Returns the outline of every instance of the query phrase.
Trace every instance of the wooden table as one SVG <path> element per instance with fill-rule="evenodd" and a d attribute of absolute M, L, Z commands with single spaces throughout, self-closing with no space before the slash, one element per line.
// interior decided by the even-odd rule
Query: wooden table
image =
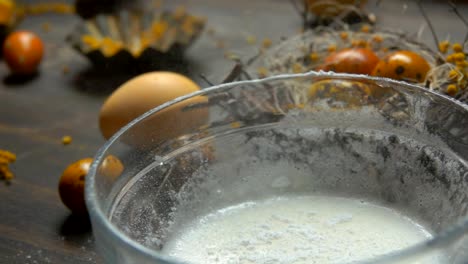
<path fill-rule="evenodd" d="M 99 132 L 97 119 L 100 106 L 113 89 L 130 77 L 133 73 L 121 74 L 100 72 L 93 69 L 87 60 L 72 50 L 64 40 L 80 20 L 77 16 L 52 14 L 26 18 L 18 27 L 36 31 L 46 43 L 46 54 L 41 66 L 39 75 L 29 80 L 19 82 L 11 78 L 4 63 L 0 61 L 0 148 L 10 150 L 17 154 L 17 161 L 11 167 L 17 177 L 8 185 L 0 181 L 0 263 L 99 263 L 89 225 L 88 219 L 74 217 L 61 203 L 57 190 L 58 181 L 62 172 L 69 163 L 85 157 L 92 157 L 99 147 L 105 142 Z M 214 35 L 205 33 L 187 53 L 187 64 L 176 69 L 189 75 L 203 86 L 208 86 L 198 77 L 201 72 L 214 83 L 219 83 L 233 66 L 233 62 L 224 58 L 225 51 L 232 51 L 244 58 L 255 55 L 262 38 L 269 37 L 276 43 L 283 36 L 290 36 L 299 30 L 301 21 L 288 1 L 275 0 L 235 1 L 193 0 L 188 2 L 189 11 L 208 17 L 207 28 L 214 29 Z M 375 11 L 381 23 L 390 27 L 399 27 L 415 33 L 424 22 L 416 8 L 411 3 L 406 10 L 403 1 L 382 1 L 380 8 L 370 4 L 370 9 Z M 426 4 L 427 12 L 431 14 L 440 38 L 445 38 L 450 33 L 451 40 L 462 39 L 466 30 L 442 2 Z M 64 147 L 60 140 L 65 135 L 73 136 L 73 143 Z M 432 45 L 432 39 L 426 27 L 422 39 Z M 256 36 L 257 44 L 251 45 L 245 40 L 252 35 Z M 224 49 L 215 47 L 219 39 L 227 44 Z M 46 22 L 52 25 L 49 32 L 45 32 L 42 25 Z M 468 8 L 464 6 L 461 13 L 468 14 Z M 69 73 L 64 72 L 64 67 L 69 68 Z"/>

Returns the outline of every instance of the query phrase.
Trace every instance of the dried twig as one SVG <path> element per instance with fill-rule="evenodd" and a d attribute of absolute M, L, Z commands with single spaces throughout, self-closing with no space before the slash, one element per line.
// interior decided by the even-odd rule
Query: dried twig
<path fill-rule="evenodd" d="M 212 86 L 214 86 L 214 84 L 203 74 L 199 74 L 199 77 L 209 85 Z"/>
<path fill-rule="evenodd" d="M 297 0 L 290 0 L 290 1 L 294 8 L 298 13 L 301 17 L 303 21 L 303 29 L 306 29 L 307 27 L 309 14 L 308 11 L 309 10 L 308 3 L 306 0 L 298 0 L 302 2 L 303 2 L 303 6 L 302 11 L 300 6 Z"/>
<path fill-rule="evenodd" d="M 253 62 L 255 62 L 255 60 L 259 58 L 262 53 L 260 50 L 258 53 L 249 59 L 247 61 L 245 65 L 248 66 L 252 65 Z"/>
<path fill-rule="evenodd" d="M 467 32 L 464 39 L 463 43 L 466 44 L 468 41 L 468 20 L 464 17 L 461 14 L 458 9 L 456 5 L 453 1 L 449 0 L 448 1 L 448 3 L 452 9 L 452 10 L 463 23 L 467 29 Z"/>
<path fill-rule="evenodd" d="M 297 0 L 289 0 L 298 14 L 302 15 L 302 10 L 300 10 L 300 8 L 298 4 L 297 5 Z"/>
<path fill-rule="evenodd" d="M 432 35 L 435 42 L 435 43 L 436 48 L 439 44 L 439 41 L 435 32 L 435 30 L 429 18 L 422 5 L 422 0 L 421 0 L 416 1 L 416 2 L 420 10 L 420 11 L 426 22 L 427 23 Z"/>
<path fill-rule="evenodd" d="M 238 78 L 241 74 L 243 71 L 243 66 L 240 62 L 236 62 L 236 64 L 231 71 L 227 76 L 222 82 L 223 83 L 227 83 L 232 82 Z"/>

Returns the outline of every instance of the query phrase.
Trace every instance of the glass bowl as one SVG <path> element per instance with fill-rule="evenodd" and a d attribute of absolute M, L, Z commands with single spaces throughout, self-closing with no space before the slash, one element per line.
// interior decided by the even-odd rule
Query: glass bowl
<path fill-rule="evenodd" d="M 105 263 L 191 263 L 191 259 L 174 257 L 166 249 L 176 235 L 206 216 L 242 204 L 278 197 L 317 195 L 321 197 L 342 197 L 374 202 L 380 206 L 394 209 L 425 228 L 433 235 L 402 247 L 356 256 L 330 256 L 322 263 L 468 263 L 468 106 L 420 87 L 387 79 L 357 75 L 310 72 L 302 74 L 291 74 L 218 85 L 174 100 L 151 110 L 133 121 L 113 136 L 97 153 L 86 182 L 86 200 L 98 249 Z M 257 263 L 294 263 L 270 257 L 280 251 L 259 253 L 253 248 Z M 233 254 L 225 262 L 204 258 L 203 263 L 252 263 L 238 258 L 237 253 L 219 249 L 222 254 Z M 370 216 L 370 225 L 363 227 L 362 232 L 375 228 L 384 232 L 393 225 L 381 225 Z M 116 173 L 108 163 L 111 155 L 123 164 L 123 172 Z M 210 241 L 200 240 L 196 246 L 201 251 L 210 246 Z M 308 251 L 319 244 L 301 242 Z M 296 263 L 312 263 L 306 256 Z M 376 245 L 364 243 L 362 247 L 368 248 Z"/>

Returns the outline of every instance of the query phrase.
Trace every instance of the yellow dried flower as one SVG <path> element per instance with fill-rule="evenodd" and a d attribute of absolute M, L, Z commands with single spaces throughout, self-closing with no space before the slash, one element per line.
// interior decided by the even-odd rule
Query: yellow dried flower
<path fill-rule="evenodd" d="M 299 63 L 295 63 L 293 66 L 292 71 L 295 73 L 301 73 L 303 71 L 302 67 Z"/>
<path fill-rule="evenodd" d="M 250 45 L 252 45 L 256 43 L 256 37 L 252 35 L 250 35 L 246 37 L 246 42 Z"/>
<path fill-rule="evenodd" d="M 459 43 L 454 43 L 452 46 L 453 51 L 456 52 L 462 52 L 463 50 L 463 46 Z"/>
<path fill-rule="evenodd" d="M 309 59 L 310 57 L 311 61 L 317 61 L 319 58 L 318 54 L 315 52 L 313 52 L 309 54 Z"/>
<path fill-rule="evenodd" d="M 346 40 L 347 39 L 349 35 L 348 36 L 348 32 L 340 32 L 340 38 L 344 40 Z"/>
<path fill-rule="evenodd" d="M 375 35 L 372 37 L 372 41 L 376 42 L 377 43 L 381 43 L 383 41 L 383 37 L 380 35 Z"/>
<path fill-rule="evenodd" d="M 454 55 L 452 54 L 446 56 L 446 61 L 450 63 L 451 63 L 455 62 L 454 57 Z"/>
<path fill-rule="evenodd" d="M 327 52 L 332 52 L 336 51 L 337 48 L 335 44 L 330 44 L 332 45 L 329 45 L 327 49 L 329 51 Z"/>
<path fill-rule="evenodd" d="M 457 52 L 459 53 L 454 53 L 453 56 L 455 61 L 457 62 L 465 60 L 465 54 L 462 52 Z"/>
<path fill-rule="evenodd" d="M 268 70 L 264 67 L 260 67 L 257 69 L 257 73 L 260 78 L 263 78 L 267 76 L 268 72 Z"/>
<path fill-rule="evenodd" d="M 454 79 L 458 78 L 459 72 L 457 70 L 453 69 L 449 72 L 449 77 L 450 79 Z"/>
<path fill-rule="evenodd" d="M 361 32 L 368 33 L 370 32 L 371 27 L 370 26 L 366 24 L 367 25 L 363 25 L 361 28 Z"/>
<path fill-rule="evenodd" d="M 451 84 L 447 86 L 447 88 L 446 93 L 451 96 L 454 96 L 458 91 L 458 89 L 456 85 L 455 84 Z"/>
<path fill-rule="evenodd" d="M 447 40 L 443 41 L 441 41 L 438 46 L 440 52 L 445 53 L 443 54 L 447 53 L 448 50 L 450 46 L 450 42 Z"/>
<path fill-rule="evenodd" d="M 263 48 L 265 48 L 265 49 L 270 47 L 272 44 L 272 43 L 271 39 L 267 38 L 264 38 L 262 44 Z"/>

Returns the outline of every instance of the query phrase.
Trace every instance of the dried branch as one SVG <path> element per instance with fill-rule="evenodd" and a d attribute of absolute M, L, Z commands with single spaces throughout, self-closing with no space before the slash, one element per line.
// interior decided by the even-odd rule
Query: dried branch
<path fill-rule="evenodd" d="M 305 29 L 307 28 L 308 18 L 309 13 L 308 12 L 309 9 L 308 4 L 306 0 L 298 0 L 303 2 L 303 8 L 301 9 L 300 5 L 299 5 L 297 0 L 289 0 L 302 19 L 303 25 L 303 29 Z"/>
<path fill-rule="evenodd" d="M 416 2 L 420 11 L 426 22 L 427 23 L 432 35 L 435 42 L 435 46 L 438 47 L 439 43 L 439 41 L 436 34 L 435 30 L 429 18 L 422 5 L 422 0 L 417 0 Z"/>
<path fill-rule="evenodd" d="M 448 3 L 452 9 L 452 10 L 462 22 L 465 26 L 467 28 L 467 32 L 464 39 L 463 43 L 466 44 L 468 41 L 468 20 L 464 17 L 461 14 L 458 9 L 456 5 L 453 1 L 449 0 L 448 1 Z"/>
<path fill-rule="evenodd" d="M 299 6 L 300 5 L 298 5 L 296 0 L 289 0 L 298 14 L 302 15 L 302 9 L 301 11 Z"/>
<path fill-rule="evenodd" d="M 243 66 L 240 62 L 236 62 L 236 64 L 231 71 L 227 76 L 222 82 L 223 83 L 227 83 L 235 81 L 242 73 L 243 71 Z"/>
<path fill-rule="evenodd" d="M 259 51 L 257 54 L 248 59 L 245 65 L 247 66 L 251 66 L 255 61 L 256 60 L 262 55 L 262 51 Z"/>
<path fill-rule="evenodd" d="M 214 84 L 203 74 L 199 74 L 199 77 L 209 85 L 212 86 L 214 86 Z"/>

